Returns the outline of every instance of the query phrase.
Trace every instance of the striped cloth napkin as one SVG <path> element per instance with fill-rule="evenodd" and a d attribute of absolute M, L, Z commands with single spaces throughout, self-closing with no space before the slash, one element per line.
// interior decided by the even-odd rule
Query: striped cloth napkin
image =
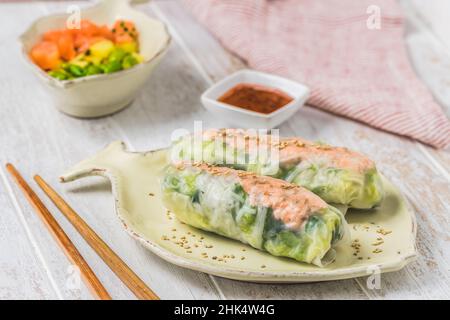
<path fill-rule="evenodd" d="M 438 148 L 444 148 L 450 145 L 450 122 L 425 86 L 417 77 L 409 61 L 403 38 L 403 20 L 400 8 L 394 0 L 185 0 L 185 5 L 225 46 L 245 60 L 252 68 L 285 76 L 306 84 L 311 88 L 312 93 L 308 103 L 316 107 L 369 124 L 377 128 L 413 138 Z M 378 9 L 381 18 L 377 24 Z"/>

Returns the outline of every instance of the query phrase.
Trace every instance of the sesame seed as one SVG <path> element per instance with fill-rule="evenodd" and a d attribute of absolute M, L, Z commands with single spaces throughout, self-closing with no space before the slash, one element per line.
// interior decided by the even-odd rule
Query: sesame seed
<path fill-rule="evenodd" d="M 387 235 L 391 233 L 392 233 L 392 231 L 386 230 L 382 228 L 378 228 L 380 229 L 376 230 L 376 232 L 383 235 Z"/>

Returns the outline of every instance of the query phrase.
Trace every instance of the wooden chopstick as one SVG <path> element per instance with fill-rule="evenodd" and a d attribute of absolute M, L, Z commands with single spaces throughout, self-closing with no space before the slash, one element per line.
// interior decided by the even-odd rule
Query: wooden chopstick
<path fill-rule="evenodd" d="M 122 281 L 139 299 L 146 300 L 159 300 L 159 298 L 121 259 L 89 226 L 65 201 L 63 198 L 38 175 L 33 178 L 41 188 L 59 209 L 63 214 L 82 236 L 86 241 L 97 253 L 110 268 Z"/>
<path fill-rule="evenodd" d="M 62 249 L 71 262 L 79 268 L 83 279 L 87 286 L 98 299 L 105 300 L 110 300 L 112 299 L 105 288 L 74 245 L 50 212 L 12 164 L 8 163 L 6 167 L 8 171 L 12 176 L 24 193 L 26 197 Z"/>

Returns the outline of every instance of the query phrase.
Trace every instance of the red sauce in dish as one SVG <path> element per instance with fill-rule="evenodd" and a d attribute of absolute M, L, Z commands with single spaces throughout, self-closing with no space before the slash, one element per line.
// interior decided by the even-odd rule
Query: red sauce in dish
<path fill-rule="evenodd" d="M 271 113 L 291 102 L 293 98 L 281 90 L 257 84 L 245 83 L 240 83 L 230 89 L 217 99 L 218 101 L 241 108 L 265 114 Z"/>

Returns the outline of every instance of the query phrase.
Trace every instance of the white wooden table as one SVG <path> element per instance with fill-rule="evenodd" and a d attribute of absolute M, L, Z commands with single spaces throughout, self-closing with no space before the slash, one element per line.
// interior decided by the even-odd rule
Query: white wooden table
<path fill-rule="evenodd" d="M 129 109 L 109 117 L 93 120 L 82 120 L 71 118 L 56 111 L 34 77 L 20 59 L 17 38 L 35 18 L 56 11 L 65 11 L 67 2 L 0 2 L 0 66 L 0 299 L 93 299 L 83 283 L 78 289 L 72 285 L 70 264 L 19 191 L 6 174 L 4 164 L 8 161 L 13 162 L 30 182 L 32 174 L 39 173 L 52 184 L 99 234 L 162 299 L 228 299 L 249 298 L 302 299 L 445 298 L 450 299 L 450 186 L 449 181 L 450 153 L 436 150 L 416 142 L 380 131 L 350 120 L 338 117 L 313 108 L 304 108 L 280 128 L 283 135 L 298 135 L 306 138 L 324 140 L 337 145 L 345 145 L 368 154 L 376 160 L 381 171 L 401 189 L 417 216 L 419 259 L 401 271 L 382 275 L 381 290 L 368 290 L 364 278 L 323 283 L 291 285 L 263 285 L 227 280 L 180 268 L 165 262 L 142 247 L 127 235 L 115 215 L 108 182 L 100 178 L 93 178 L 67 185 L 59 185 L 57 176 L 73 164 L 99 150 L 112 140 L 122 139 L 136 150 L 147 150 L 168 145 L 171 131 L 181 127 L 192 130 L 194 120 L 202 120 L 209 126 L 226 126 L 219 119 L 215 119 L 202 108 L 198 97 L 211 83 L 245 66 L 241 61 L 229 53 L 175 1 L 157 1 L 137 7 L 169 24 L 174 40 L 167 55 Z M 407 40 L 416 69 L 441 103 L 450 107 L 450 49 L 442 38 L 441 26 L 427 20 L 433 13 L 418 10 L 418 1 L 403 1 L 410 22 Z M 39 193 L 115 299 L 131 299 L 135 298 L 86 244 L 43 195 Z"/>

